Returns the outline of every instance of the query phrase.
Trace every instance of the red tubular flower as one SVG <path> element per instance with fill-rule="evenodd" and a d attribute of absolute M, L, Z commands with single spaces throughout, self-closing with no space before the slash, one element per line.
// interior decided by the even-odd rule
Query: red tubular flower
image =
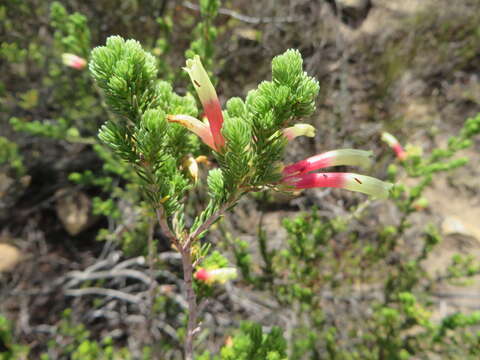
<path fill-rule="evenodd" d="M 192 59 L 187 60 L 185 70 L 187 71 L 199 97 L 210 126 L 210 130 L 214 141 L 215 147 L 217 150 L 222 148 L 225 144 L 225 140 L 221 132 L 223 121 L 223 117 L 220 103 L 214 87 L 213 86 L 202 64 L 198 55 L 197 55 Z"/>
<path fill-rule="evenodd" d="M 400 143 L 399 142 L 392 134 L 385 132 L 383 132 L 381 138 L 382 140 L 390 146 L 395 153 L 398 159 L 401 161 L 405 160 L 407 158 L 407 154 Z"/>
<path fill-rule="evenodd" d="M 335 166 L 344 165 L 366 167 L 370 166 L 372 153 L 368 151 L 351 149 L 341 149 L 327 152 L 313 156 L 293 164 L 286 166 L 283 171 L 284 176 L 288 176 L 307 173 L 316 170 L 328 167 Z"/>
<path fill-rule="evenodd" d="M 386 198 L 392 185 L 372 177 L 351 173 L 310 173 L 297 176 L 291 176 L 283 179 L 282 183 L 288 186 L 292 186 L 295 190 L 302 189 L 321 187 L 343 188 L 349 190 L 364 193 L 375 197 Z"/>
<path fill-rule="evenodd" d="M 283 169 L 283 177 L 281 184 L 287 187 L 287 190 L 295 190 L 320 187 L 342 188 L 363 193 L 381 198 L 386 198 L 392 185 L 372 177 L 351 173 L 311 173 L 309 172 L 333 166 L 344 165 L 366 167 L 370 165 L 372 152 L 352 149 L 339 149 L 316 155 L 288 166 Z"/>

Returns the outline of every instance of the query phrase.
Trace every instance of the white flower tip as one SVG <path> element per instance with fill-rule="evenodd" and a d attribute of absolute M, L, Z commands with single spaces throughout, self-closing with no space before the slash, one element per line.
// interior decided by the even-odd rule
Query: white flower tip
<path fill-rule="evenodd" d="M 202 66 L 201 61 L 199 55 L 193 55 L 195 56 L 191 59 L 187 59 L 186 62 L 186 67 L 184 67 L 184 70 L 188 71 L 192 69 L 194 67 L 199 65 Z"/>
<path fill-rule="evenodd" d="M 368 195 L 378 198 L 387 199 L 394 184 L 382 181 L 378 179 L 368 176 L 350 173 L 346 177 L 345 188 L 352 191 L 361 192 Z"/>
<path fill-rule="evenodd" d="M 389 146 L 393 146 L 399 143 L 397 139 L 391 134 L 387 132 L 383 132 L 381 136 L 382 141 L 383 141 L 389 145 Z"/>
<path fill-rule="evenodd" d="M 188 73 L 192 81 L 195 85 L 196 89 L 199 85 L 198 81 L 204 81 L 206 76 L 208 79 L 208 76 L 205 69 L 204 68 L 200 58 L 197 54 L 191 59 L 187 59 L 186 62 L 186 66 L 182 68 Z M 197 83 L 194 82 L 197 81 Z"/>
<path fill-rule="evenodd" d="M 66 53 L 62 54 L 62 61 L 64 65 L 74 68 L 78 70 L 81 70 L 86 67 L 87 63 L 85 59 L 74 54 L 69 53 Z"/>
<path fill-rule="evenodd" d="M 188 74 L 200 99 L 208 118 L 208 110 L 207 108 L 212 106 L 212 102 L 216 104 L 218 102 L 218 98 L 215 90 L 207 72 L 203 66 L 199 56 L 195 55 L 193 59 L 188 59 L 186 62 L 186 67 L 183 68 Z"/>
<path fill-rule="evenodd" d="M 351 149 L 341 149 L 337 150 L 334 150 L 328 153 L 332 155 L 332 165 L 339 166 L 337 165 L 357 166 L 363 168 L 368 168 L 371 164 L 373 159 L 373 155 L 372 151 L 361 150 Z"/>
<path fill-rule="evenodd" d="M 293 126 L 297 129 L 297 130 L 300 136 L 301 135 L 309 137 L 314 137 L 316 129 L 311 125 L 307 124 L 297 124 Z"/>
<path fill-rule="evenodd" d="M 294 139 L 299 136 L 315 137 L 315 129 L 312 125 L 306 124 L 296 124 L 296 125 L 284 129 L 283 132 L 284 136 L 290 141 Z"/>

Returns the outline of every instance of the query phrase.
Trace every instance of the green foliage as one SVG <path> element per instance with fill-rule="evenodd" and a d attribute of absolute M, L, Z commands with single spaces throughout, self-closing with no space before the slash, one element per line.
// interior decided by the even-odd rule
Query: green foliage
<path fill-rule="evenodd" d="M 17 344 L 14 343 L 14 339 L 12 333 L 12 328 L 10 322 L 2 315 L 0 315 L 0 360 L 11 360 L 22 359 L 27 358 L 29 351 L 29 347 Z"/>
<path fill-rule="evenodd" d="M 284 219 L 283 226 L 288 234 L 286 247 L 269 250 L 269 244 L 261 227 L 257 239 L 258 250 L 264 265 L 252 263 L 250 244 L 240 240 L 228 241 L 234 253 L 236 262 L 246 282 L 257 289 L 268 290 L 280 307 L 292 309 L 296 323 L 288 338 L 292 359 L 322 358 L 329 359 L 392 359 L 429 358 L 432 353 L 450 359 L 474 359 L 478 354 L 479 333 L 475 330 L 479 317 L 478 312 L 449 314 L 437 322 L 432 316 L 435 306 L 432 290 L 441 283 L 450 282 L 461 285 L 480 272 L 480 264 L 473 256 L 457 254 L 452 259 L 451 265 L 436 276 L 429 275 L 422 265 L 443 238 L 435 224 L 428 224 L 419 238 L 415 240 L 415 250 L 406 244 L 406 230 L 410 228 L 411 217 L 429 205 L 423 197 L 424 190 L 432 183 L 433 174 L 441 172 L 453 173 L 457 167 L 466 163 L 458 158 L 457 152 L 472 145 L 472 137 L 480 134 L 480 115 L 467 120 L 459 135 L 451 137 L 445 149 L 436 149 L 430 154 L 423 155 L 413 147 L 407 148 L 408 157 L 398 165 L 391 165 L 388 172 L 393 182 L 404 171 L 411 180 L 396 184 L 393 193 L 393 206 L 399 215 L 396 222 L 382 226 L 370 224 L 368 235 L 358 231 L 358 225 L 370 217 L 365 203 L 350 210 L 351 214 L 342 218 L 322 216 L 315 209 L 294 219 Z M 242 106 L 236 101 L 230 105 L 232 112 L 242 113 Z"/>
<path fill-rule="evenodd" d="M 479 274 L 480 272 L 480 264 L 477 259 L 473 255 L 469 255 L 455 254 L 451 260 L 451 265 L 447 269 L 447 273 L 446 277 L 453 282 L 458 281 L 462 279 L 467 279 Z"/>
<path fill-rule="evenodd" d="M 98 47 L 93 50 L 91 55 L 92 60 L 89 66 L 92 76 L 96 81 L 100 88 L 104 90 L 107 104 L 119 115 L 126 118 L 134 123 L 138 122 L 140 116 L 147 110 L 156 106 L 154 104 L 156 92 L 154 80 L 156 79 L 156 67 L 155 58 L 150 54 L 144 51 L 138 42 L 133 40 L 124 41 L 120 36 L 113 36 L 108 38 L 105 47 Z"/>
<path fill-rule="evenodd" d="M 119 160 L 116 154 L 102 144 L 94 137 L 100 124 L 112 116 L 105 110 L 109 102 L 118 103 L 110 97 L 103 97 L 88 76 L 87 72 L 66 67 L 61 61 L 62 53 L 71 53 L 89 60 L 92 39 L 104 38 L 99 26 L 90 28 L 88 23 L 95 23 L 95 18 L 69 10 L 59 2 L 44 3 L 37 8 L 35 16 L 41 21 L 48 22 L 53 32 L 53 42 L 36 37 L 38 28 L 30 35 L 28 47 L 18 37 L 10 36 L 0 43 L 0 58 L 6 61 L 9 68 L 6 74 L 13 74 L 15 80 L 9 82 L 15 84 L 20 80 L 29 85 L 27 90 L 18 93 L 18 108 L 25 110 L 18 113 L 10 100 L 4 102 L 8 107 L 4 114 L 15 114 L 10 119 L 10 124 L 15 130 L 36 136 L 52 138 L 68 151 L 80 145 L 92 146 L 100 162 L 80 163 L 80 169 L 70 176 L 70 180 L 89 189 L 100 188 L 102 193 L 94 204 L 94 212 L 111 218 L 119 227 L 128 215 L 123 213 L 125 208 L 122 203 L 126 197 L 133 207 L 143 214 L 139 187 L 142 182 L 132 168 Z M 131 87 L 132 91 L 121 94 L 122 79 L 130 80 L 129 76 L 137 76 L 136 69 L 128 69 L 126 57 L 114 64 L 117 71 L 109 85 L 117 88 L 117 96 L 137 96 L 141 93 L 147 97 L 153 93 L 158 107 L 169 113 L 181 112 L 194 116 L 198 115 L 195 100 L 191 95 L 181 97 L 173 93 L 170 83 L 155 80 L 155 89 L 144 83 Z M 1 30 L 8 34 L 23 33 L 21 20 L 14 24 L 8 19 L 32 16 L 30 9 L 20 2 L 13 1 L 1 7 Z M 155 54 L 161 51 L 165 56 L 171 47 L 173 25 L 171 15 L 173 10 L 156 19 L 158 31 L 150 31 L 149 37 L 161 35 L 153 45 Z M 182 156 L 195 152 L 198 146 L 198 140 L 186 133 L 182 126 L 172 125 L 169 129 L 172 151 Z M 145 236 L 139 236 L 147 223 L 140 217 L 134 224 L 129 224 L 128 231 L 122 231 L 120 236 L 113 237 L 124 245 L 124 249 L 143 248 Z M 148 65 L 155 74 L 158 62 L 162 78 L 171 80 L 178 76 L 178 70 L 172 71 L 164 57 L 158 60 L 141 50 L 130 56 L 145 56 L 146 66 L 142 68 L 149 82 Z M 176 176 L 172 192 L 185 186 L 184 178 Z M 39 76 L 30 72 L 32 68 L 44 69 L 37 83 L 30 80 Z M 112 239 L 112 234 L 103 230 L 98 236 L 102 239 Z M 213 19 L 214 14 L 207 0 L 204 5 L 208 8 L 208 17 Z M 2 84 L 0 80 L 0 108 L 4 104 L 2 97 Z M 203 29 L 212 32 L 213 23 L 208 23 Z M 187 44 L 196 40 L 191 34 L 187 34 Z M 213 46 L 210 41 L 210 50 L 206 56 L 213 57 Z M 101 205 L 105 198 L 110 198 L 108 207 Z M 144 98 L 134 100 L 143 104 L 149 103 Z M 110 25 L 103 21 L 102 28 Z M 167 203 L 175 205 L 175 199 Z M 138 242 L 140 246 L 133 246 L 133 242 Z M 33 117 L 29 114 L 42 114 Z M 134 42 L 128 44 L 134 46 Z"/>
<path fill-rule="evenodd" d="M 209 256 L 204 259 L 203 260 L 201 266 L 206 269 L 214 269 L 226 267 L 228 266 L 228 261 L 220 252 L 215 250 Z"/>
<path fill-rule="evenodd" d="M 235 262 L 241 273 L 243 278 L 250 283 L 254 283 L 255 279 L 251 276 L 252 262 L 252 256 L 249 250 L 249 245 L 247 241 L 239 239 L 233 239 L 232 249 L 235 257 Z"/>
<path fill-rule="evenodd" d="M 0 51 L 0 57 L 4 58 L 7 61 L 13 63 L 20 63 L 24 61 L 25 61 L 28 52 L 27 49 L 25 49 L 19 48 L 19 45 L 15 43 L 2 42 L 1 44 Z"/>
<path fill-rule="evenodd" d="M 145 185 L 145 194 L 152 205 L 156 208 L 163 204 L 169 216 L 181 208 L 180 201 L 190 186 L 190 181 L 180 168 L 183 155 L 196 149 L 195 142 L 185 129 L 179 125 L 167 123 L 165 116 L 173 111 L 196 115 L 193 99 L 189 96 L 181 97 L 175 94 L 169 85 L 156 80 L 156 70 L 154 57 L 143 50 L 137 41 L 130 40 L 126 41 L 116 35 L 107 39 L 106 47 L 99 47 L 93 50 L 90 68 L 93 76 L 100 88 L 104 90 L 107 104 L 121 117 L 117 120 L 112 120 L 103 125 L 99 133 L 99 138 L 114 151 L 116 155 L 132 166 Z"/>
<path fill-rule="evenodd" d="M 230 343 L 224 346 L 220 351 L 220 355 L 212 358 L 207 352 L 197 358 L 200 360 L 286 360 L 286 342 L 280 329 L 276 327 L 272 328 L 269 333 L 264 333 L 261 326 L 258 324 L 246 322 L 241 325 L 238 333 L 232 338 Z"/>
<path fill-rule="evenodd" d="M 83 324 L 76 324 L 72 319 L 72 313 L 70 309 L 63 311 L 62 319 L 58 326 L 57 335 L 57 340 L 48 342 L 48 353 L 44 353 L 39 357 L 43 360 L 56 359 L 66 356 L 74 360 L 129 360 L 133 358 L 127 348 L 115 348 L 111 337 L 106 337 L 99 341 L 91 339 L 90 333 Z"/>
<path fill-rule="evenodd" d="M 450 171 L 464 165 L 468 162 L 468 158 L 453 158 L 459 151 L 472 146 L 472 138 L 480 133 L 480 114 L 474 117 L 467 119 L 458 136 L 451 136 L 448 140 L 447 147 L 442 149 L 440 148 L 434 149 L 429 156 L 422 156 L 421 152 L 415 151 L 415 149 L 411 149 L 405 167 L 408 174 L 413 177 L 421 177 L 425 178 L 430 175 L 440 172 Z"/>
<path fill-rule="evenodd" d="M 193 37 L 194 39 L 191 43 L 189 48 L 185 53 L 185 58 L 190 59 L 197 55 L 199 55 L 204 61 L 205 69 L 212 70 L 213 66 L 213 60 L 215 47 L 214 44 L 218 34 L 218 29 L 213 24 L 218 12 L 221 3 L 220 0 L 200 0 L 200 9 L 201 21 L 197 23 L 193 31 Z"/>
<path fill-rule="evenodd" d="M 167 217 L 177 217 L 182 208 L 181 201 L 192 184 L 181 170 L 183 158 L 189 154 L 194 154 L 198 148 L 193 138 L 183 127 L 165 121 L 168 114 L 198 115 L 191 96 L 179 97 L 167 83 L 157 81 L 154 58 L 142 49 L 136 41 L 123 39 L 117 36 L 108 38 L 105 46 L 94 49 L 91 56 L 90 69 L 93 77 L 104 93 L 106 102 L 120 118 L 107 121 L 100 130 L 99 137 L 106 144 L 121 158 L 132 166 L 143 182 L 146 197 L 154 208 L 164 207 Z M 204 211 L 195 219 L 192 229 L 195 230 L 224 206 L 234 202 L 246 192 L 265 186 L 271 186 L 280 179 L 280 163 L 286 143 L 281 131 L 298 117 L 309 115 L 313 112 L 315 98 L 318 93 L 318 83 L 303 72 L 301 56 L 298 51 L 290 50 L 272 60 L 272 81 L 261 83 L 258 89 L 250 92 L 245 103 L 237 97 L 228 102 L 222 132 L 226 142 L 225 147 L 215 153 L 220 168 L 209 173 L 207 182 L 211 199 Z M 181 227 L 176 229 L 178 235 Z"/>
<path fill-rule="evenodd" d="M 318 82 L 304 73 L 302 67 L 302 59 L 300 53 L 294 50 L 290 50 L 272 60 L 272 82 L 263 81 L 257 89 L 248 93 L 245 104 L 245 116 L 252 125 L 252 133 L 256 140 L 253 145 L 255 156 L 252 160 L 255 171 L 250 182 L 254 186 L 259 186 L 279 180 L 278 167 L 278 162 L 283 158 L 286 142 L 278 131 L 291 124 L 292 120 L 296 118 L 310 115 L 315 110 L 315 100 L 319 90 Z M 240 107 L 238 103 L 233 109 L 237 109 Z"/>
<path fill-rule="evenodd" d="M 13 129 L 33 136 L 22 150 L 32 152 L 34 158 L 41 156 L 36 145 L 45 143 L 40 137 L 50 138 L 49 146 L 53 151 L 64 150 L 68 157 L 79 154 L 73 163 L 75 171 L 69 174 L 61 167 L 62 185 L 67 178 L 95 196 L 93 200 L 93 214 L 108 217 L 109 229 L 99 230 L 97 239 L 119 241 L 127 255 L 145 253 L 147 236 L 152 216 L 151 206 L 141 194 L 146 189 L 146 198 L 162 204 L 169 213 L 183 208 L 179 201 L 193 184 L 182 164 L 185 157 L 199 152 L 199 141 L 178 124 L 166 124 L 165 115 L 180 113 L 197 117 L 196 99 L 192 95 L 179 96 L 172 89 L 172 80 L 178 80 L 179 67 L 172 71 L 164 57 L 157 59 L 145 51 L 135 42 L 112 38 L 113 50 L 103 58 L 98 54 L 95 61 L 89 59 L 92 45 L 114 29 L 118 30 L 116 19 L 121 12 L 120 24 L 130 15 L 125 9 L 136 6 L 130 2 L 106 19 L 101 19 L 101 27 L 92 15 L 92 8 L 75 3 L 63 5 L 59 2 L 46 2 L 32 8 L 25 2 L 14 0 L 0 6 L 0 33 L 7 35 L 0 42 L 0 61 L 6 65 L 0 80 L 0 122 L 6 127 L 9 121 Z M 213 43 L 218 32 L 212 24 L 220 2 L 208 0 L 202 2 L 202 18 L 205 23 L 193 34 L 183 31 L 180 43 L 202 52 L 206 62 L 213 64 Z M 152 23 L 141 21 L 154 55 L 164 55 L 179 44 L 166 35 L 172 35 L 174 26 L 172 16 L 176 10 L 168 9 L 156 19 L 157 28 L 147 28 Z M 121 160 L 120 148 L 110 149 L 95 137 L 100 123 L 119 122 L 107 129 L 115 134 L 122 131 L 131 135 L 130 145 L 134 144 L 135 166 Z M 111 358 L 112 345 L 95 342 L 87 336 L 73 335 L 79 338 L 64 356 L 71 358 Z M 1 136 L 0 141 L 0 166 L 9 166 L 19 177 L 29 171 L 22 163 L 22 157 L 15 144 Z M 83 57 L 100 72 L 112 78 L 97 87 L 86 72 L 62 65 L 62 53 L 70 53 Z M 175 225 L 181 230 L 183 220 L 177 211 Z M 106 110 L 108 106 L 121 115 L 116 119 Z M 146 11 L 140 8 L 134 17 L 145 18 Z M 78 5 L 88 13 L 82 14 L 72 11 Z M 210 35 L 199 42 L 196 36 L 202 33 Z M 132 34 L 132 29 L 128 23 L 122 30 Z M 169 82 L 157 80 L 157 65 L 161 77 Z M 143 188 L 146 183 L 160 189 Z M 58 160 L 58 165 L 66 163 L 63 158 Z M 181 309 L 175 308 L 174 319 Z M 106 129 L 105 138 L 112 136 Z M 108 59 L 113 54 L 119 58 Z"/>
<path fill-rule="evenodd" d="M 87 25 L 87 18 L 83 15 L 77 12 L 69 14 L 61 3 L 57 2 L 52 2 L 50 9 L 51 24 L 55 29 L 54 38 L 56 43 L 60 45 L 62 52 L 72 53 L 85 58 L 88 57 L 90 50 L 90 41 L 91 35 Z"/>
<path fill-rule="evenodd" d="M 178 78 L 165 59 L 166 54 L 191 40 L 186 58 L 200 55 L 207 69 L 212 71 L 214 62 L 214 44 L 219 31 L 213 24 L 220 6 L 220 0 L 200 0 L 200 19 L 187 42 L 169 43 L 175 26 L 170 13 L 155 19 L 160 37 L 146 40 L 156 58 L 134 41 L 115 36 L 90 54 L 91 44 L 106 37 L 93 26 L 89 29 L 86 15 L 68 11 L 58 2 L 51 3 L 49 23 L 53 32 L 53 46 L 38 39 L 28 44 L 15 34 L 23 34 L 22 20 L 14 24 L 12 14 L 27 16 L 32 9 L 20 0 L 0 6 L 0 30 L 9 37 L 0 43 L 0 59 L 8 65 L 4 75 L 10 84 L 23 84 L 10 89 L 7 97 L 2 77 L 0 85 L 0 104 L 15 130 L 52 139 L 69 150 L 77 146 L 94 151 L 101 165 L 91 168 L 87 165 L 68 175 L 69 180 L 98 194 L 93 201 L 93 214 L 107 216 L 113 229 L 126 228 L 119 237 L 115 231 L 100 231 L 97 238 L 121 240 L 130 253 L 144 252 L 147 234 L 153 214 L 151 207 L 165 210 L 169 225 L 182 240 L 205 225 L 207 221 L 234 205 L 244 193 L 275 187 L 281 177 L 281 164 L 287 144 L 281 131 L 298 119 L 313 113 L 320 85 L 303 71 L 302 59 L 298 51 L 290 50 L 272 60 L 272 81 L 263 81 L 243 99 L 235 96 L 226 102 L 222 132 L 227 146 L 212 154 L 219 167 L 209 171 L 207 181 L 209 199 L 204 211 L 197 216 L 190 214 L 188 199 L 203 199 L 192 190 L 195 185 L 183 165 L 186 157 L 204 153 L 197 139 L 181 126 L 167 121 L 168 114 L 199 115 L 193 95 L 179 96 L 172 84 Z M 412 150 L 404 164 L 389 166 L 389 176 L 394 180 L 404 173 L 419 181 L 414 185 L 398 184 L 394 191 L 394 204 L 401 215 L 397 223 L 374 227 L 367 235 L 360 226 L 371 217 L 361 205 L 349 218 L 331 218 L 314 211 L 283 223 L 289 237 L 285 249 L 270 249 L 266 233 L 260 228 L 258 234 L 260 264 L 254 263 L 248 242 L 238 240 L 232 242 L 235 259 L 247 284 L 254 288 L 271 291 L 279 305 L 295 310 L 299 320 L 288 336 L 292 358 L 369 359 L 404 359 L 437 353 L 454 358 L 478 358 L 478 335 L 470 329 L 479 323 L 479 314 L 453 314 L 436 323 L 431 318 L 432 299 L 429 292 L 438 281 L 460 282 L 478 274 L 480 267 L 472 256 L 456 255 L 444 274 L 431 280 L 421 265 L 442 238 L 434 225 L 428 225 L 418 242 L 417 252 L 404 247 L 405 235 L 424 191 L 438 172 L 450 172 L 466 163 L 467 159 L 455 157 L 458 151 L 472 146 L 472 137 L 480 133 L 480 116 L 467 120 L 459 135 L 450 139 L 445 149 L 437 149 L 427 156 Z M 244 324 L 239 332 L 215 359 L 286 359 L 286 342 L 277 327 L 265 334 L 259 325 Z M 111 340 L 94 341 L 84 326 L 65 319 L 58 328 L 62 344 L 50 343 L 50 350 L 62 357 L 76 359 L 99 359 L 132 358 L 125 350 L 115 350 Z M 7 164 L 18 176 L 27 173 L 15 144 L 0 136 L 0 166 Z M 216 251 L 206 257 L 208 246 L 196 244 L 194 257 L 206 268 L 225 267 L 228 261 Z M 64 67 L 60 59 L 63 52 L 74 53 L 88 60 L 97 88 L 85 72 Z M 366 299 L 356 293 L 356 285 L 379 287 L 379 297 Z M 0 338 L 13 354 L 11 331 L 0 316 Z M 171 311 L 177 315 L 180 309 L 169 310 L 164 297 L 157 297 L 154 308 L 159 312 Z M 338 304 L 358 302 L 361 315 L 347 311 Z M 39 4 L 36 15 L 40 18 L 49 11 Z M 402 64 L 397 61 L 392 74 L 397 77 Z M 100 143 L 94 135 L 100 123 L 104 123 L 99 134 Z M 39 75 L 30 69 L 46 69 Z M 206 234 L 207 227 L 194 240 Z M 201 359 L 211 359 L 206 353 Z"/>
<path fill-rule="evenodd" d="M 97 117 L 105 116 L 105 113 L 99 101 L 96 92 L 91 86 L 91 82 L 84 72 L 68 68 L 61 63 L 61 54 L 67 52 L 86 58 L 90 50 L 90 32 L 87 25 L 86 17 L 78 13 L 70 14 L 59 2 L 52 2 L 50 9 L 50 24 L 54 30 L 53 49 L 43 44 L 30 43 L 24 62 L 34 62 L 37 67 L 45 67 L 48 75 L 41 84 L 37 85 L 43 90 L 32 88 L 20 95 L 19 105 L 24 109 L 38 114 L 47 101 L 55 110 L 50 119 L 32 120 L 19 116 L 13 116 L 10 120 L 12 127 L 16 130 L 40 136 L 51 137 L 58 140 L 63 139 L 73 143 L 88 143 L 92 141 L 90 137 L 98 127 Z M 53 61 L 45 62 L 45 58 L 51 58 L 53 54 Z M 25 79 L 29 79 L 29 74 L 24 74 Z M 44 88 L 49 89 L 47 97 Z"/>
<path fill-rule="evenodd" d="M 221 170 L 209 174 L 209 192 L 212 200 L 204 212 L 196 219 L 193 228 L 197 227 L 206 218 L 219 209 L 221 201 L 234 201 L 248 191 L 256 191 L 268 187 L 274 187 L 281 177 L 281 166 L 287 141 L 280 130 L 291 125 L 294 120 L 301 116 L 310 115 L 314 110 L 315 99 L 318 94 L 319 88 L 317 81 L 307 75 L 303 72 L 301 55 L 298 51 L 288 50 L 283 54 L 276 57 L 272 60 L 272 82 L 265 81 L 260 84 L 257 89 L 249 92 L 245 102 L 238 97 L 227 100 L 224 125 L 222 129 L 222 133 L 226 140 L 226 146 L 222 151 L 215 154 Z"/>
<path fill-rule="evenodd" d="M 250 91 L 244 103 L 239 97 L 228 101 L 221 129 L 225 144 L 215 149 L 214 155 L 219 165 L 218 169 L 209 171 L 207 182 L 210 198 L 206 207 L 194 220 L 190 230 L 185 229 L 183 221 L 185 216 L 183 203 L 194 183 L 182 170 L 184 157 L 195 152 L 199 149 L 186 129 L 168 121 L 169 114 L 198 115 L 190 96 L 179 97 L 167 83 L 157 81 L 154 58 L 140 47 L 138 42 L 117 37 L 108 38 L 105 46 L 94 49 L 91 55 L 90 70 L 94 79 L 103 92 L 106 102 L 116 114 L 118 118 L 108 120 L 99 130 L 99 137 L 118 157 L 131 166 L 142 181 L 140 185 L 148 201 L 163 221 L 162 230 L 168 234 L 176 248 L 183 247 L 182 256 L 191 249 L 191 242 L 199 239 L 226 209 L 234 205 L 242 195 L 248 192 L 276 186 L 281 177 L 281 162 L 287 141 L 282 131 L 299 117 L 310 115 L 315 109 L 315 99 L 319 90 L 318 82 L 303 72 L 302 59 L 298 51 L 290 50 L 272 60 L 272 81 L 260 83 L 257 90 Z M 232 349 L 223 349 L 222 356 L 226 359 L 237 359 L 241 352 L 244 359 L 285 359 L 285 344 L 279 349 L 280 334 L 276 329 L 265 338 L 257 325 L 244 330 L 245 334 Z M 192 255 L 194 264 L 203 259 L 202 268 L 221 267 L 227 261 L 217 252 L 203 260 L 208 247 L 200 247 L 195 243 Z M 199 298 L 213 295 L 213 287 L 199 282 L 195 283 L 196 294 Z M 273 265 L 263 236 L 262 251 L 269 277 L 273 274 Z M 305 286 L 293 286 L 293 292 L 306 298 L 311 296 L 311 291 Z"/>
<path fill-rule="evenodd" d="M 17 177 L 24 175 L 26 170 L 23 164 L 23 160 L 21 155 L 19 154 L 17 145 L 4 137 L 0 137 L 0 168 L 7 167 L 11 169 Z"/>

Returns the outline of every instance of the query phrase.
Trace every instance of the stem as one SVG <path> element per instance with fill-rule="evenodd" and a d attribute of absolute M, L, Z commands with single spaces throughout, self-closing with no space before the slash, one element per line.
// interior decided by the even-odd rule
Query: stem
<path fill-rule="evenodd" d="M 170 228 L 167 222 L 166 216 L 165 216 L 163 207 L 160 205 L 155 209 L 156 211 L 157 219 L 160 225 L 162 231 L 165 236 L 167 236 L 174 246 L 176 247 L 177 251 L 180 251 L 181 249 L 179 241 L 177 238 L 170 229 Z"/>
<path fill-rule="evenodd" d="M 195 334 L 197 331 L 197 322 L 198 310 L 196 296 L 193 287 L 193 269 L 191 249 L 192 241 L 186 241 L 184 246 L 180 246 L 180 241 L 171 230 L 164 213 L 163 207 L 159 206 L 156 210 L 157 218 L 163 233 L 169 238 L 172 243 L 181 254 L 186 297 L 188 305 L 188 320 L 187 331 L 184 344 L 184 352 L 185 360 L 194 360 L 193 347 L 193 341 Z"/>
<path fill-rule="evenodd" d="M 150 221 L 148 232 L 148 262 L 150 282 L 149 286 L 148 295 L 148 311 L 146 324 L 147 328 L 148 343 L 152 346 L 154 337 L 152 332 L 153 326 L 153 313 L 155 298 L 156 287 L 157 283 L 156 283 L 154 267 L 155 257 L 155 245 L 153 239 L 154 235 L 154 231 L 155 223 L 153 217 Z"/>
<path fill-rule="evenodd" d="M 197 325 L 198 309 L 197 301 L 195 292 L 193 288 L 193 268 L 191 252 L 191 246 L 201 233 L 208 229 L 225 211 L 230 206 L 230 202 L 227 202 L 217 211 L 205 221 L 202 225 L 197 228 L 197 230 L 190 234 L 180 251 L 182 256 L 182 260 L 185 288 L 188 306 L 188 321 L 187 330 L 184 347 L 185 356 L 185 360 L 194 360 L 193 349 L 193 342 L 195 334 L 197 333 L 199 329 Z"/>
<path fill-rule="evenodd" d="M 201 225 L 192 233 L 189 236 L 184 246 L 184 248 L 190 247 L 190 246 L 194 240 L 195 241 L 198 236 L 199 236 L 213 224 L 231 205 L 234 201 L 228 201 L 225 203 L 213 214 Z"/>
<path fill-rule="evenodd" d="M 193 267 L 191 255 L 191 246 L 186 247 L 181 250 L 183 270 L 184 279 L 186 295 L 188 306 L 188 320 L 187 331 L 184 346 L 185 360 L 194 360 L 193 347 L 193 339 L 198 329 L 197 326 L 197 319 L 198 311 L 196 295 L 193 288 Z"/>
<path fill-rule="evenodd" d="M 197 325 L 197 321 L 199 310 L 196 295 L 193 286 L 193 273 L 194 265 L 192 261 L 192 243 L 219 218 L 231 205 L 234 201 L 227 201 L 201 225 L 192 233 L 186 239 L 182 245 L 180 239 L 172 232 L 169 226 L 162 205 L 156 208 L 157 219 L 164 234 L 169 238 L 172 243 L 181 254 L 186 297 L 188 308 L 188 320 L 187 329 L 184 346 L 184 352 L 185 360 L 194 360 L 193 345 L 194 338 L 199 329 Z"/>

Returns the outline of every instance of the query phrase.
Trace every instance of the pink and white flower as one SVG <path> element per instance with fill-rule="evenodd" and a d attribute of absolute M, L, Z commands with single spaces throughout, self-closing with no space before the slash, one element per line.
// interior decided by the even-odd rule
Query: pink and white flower
<path fill-rule="evenodd" d="M 329 167 L 342 165 L 368 167 L 371 162 L 371 152 L 367 151 L 351 149 L 339 149 L 316 155 L 284 167 L 282 171 L 282 180 L 278 184 L 280 189 L 291 190 L 304 189 L 316 187 L 337 187 L 360 192 L 378 197 L 387 197 L 392 184 L 367 176 L 350 173 L 310 173 L 313 171 Z M 198 56 L 188 60 L 185 69 L 188 73 L 202 104 L 205 116 L 208 120 L 208 124 L 188 115 L 168 115 L 168 121 L 181 124 L 201 138 L 204 143 L 217 152 L 222 150 L 225 145 L 225 139 L 221 132 L 224 121 L 220 104 L 215 90 Z M 225 268 L 210 270 L 200 268 L 194 276 L 199 280 L 210 282 L 237 274 L 235 269 Z M 312 137 L 316 134 L 313 126 L 306 124 L 298 124 L 281 130 L 288 142 L 299 136 L 307 136 Z"/>
<path fill-rule="evenodd" d="M 194 274 L 194 278 L 205 283 L 210 284 L 217 282 L 222 284 L 229 280 L 234 280 L 237 276 L 237 269 L 235 268 L 228 267 L 224 268 L 210 269 L 201 268 Z"/>
<path fill-rule="evenodd" d="M 297 137 L 300 136 L 314 137 L 315 135 L 315 128 L 312 126 L 308 124 L 296 124 L 296 125 L 286 128 L 283 131 L 283 135 L 289 140 L 287 141 L 291 141 Z"/>
<path fill-rule="evenodd" d="M 221 132 L 223 124 L 223 118 L 221 106 L 214 87 L 209 78 L 207 73 L 202 64 L 198 55 L 197 55 L 192 59 L 187 60 L 185 70 L 187 71 L 203 106 L 204 111 L 209 123 L 209 128 L 213 139 L 214 149 L 219 150 L 225 145 L 225 140 Z"/>
<path fill-rule="evenodd" d="M 372 153 L 369 151 L 350 149 L 340 149 L 319 154 L 300 161 L 285 167 L 283 171 L 284 176 L 289 176 L 297 174 L 302 174 L 323 168 L 342 165 L 355 166 L 366 168 L 371 164 Z"/>
<path fill-rule="evenodd" d="M 283 169 L 283 178 L 280 185 L 286 186 L 288 190 L 297 190 L 310 188 L 323 187 L 342 188 L 353 191 L 361 192 L 375 197 L 384 198 L 388 197 L 389 192 L 392 185 L 372 177 L 351 173 L 310 173 L 313 171 L 329 167 L 343 165 L 366 167 L 370 165 L 371 161 L 371 152 L 367 151 L 351 149 L 339 149 L 316 155 L 288 166 Z"/>
<path fill-rule="evenodd" d="M 322 187 L 340 188 L 363 193 L 380 198 L 387 198 L 392 184 L 390 184 L 375 178 L 363 175 L 352 173 L 310 173 L 297 176 L 291 176 L 283 179 L 282 183 L 289 186 L 292 186 L 294 190 Z"/>
<path fill-rule="evenodd" d="M 62 61 L 64 65 L 74 68 L 78 70 L 82 70 L 86 67 L 87 63 L 85 59 L 78 56 L 74 54 L 69 53 L 65 53 L 63 54 L 62 55 Z"/>
<path fill-rule="evenodd" d="M 397 139 L 391 134 L 387 132 L 383 132 L 381 138 L 382 140 L 390 146 L 395 153 L 398 159 L 402 161 L 406 159 L 408 154 L 407 153 Z"/>

